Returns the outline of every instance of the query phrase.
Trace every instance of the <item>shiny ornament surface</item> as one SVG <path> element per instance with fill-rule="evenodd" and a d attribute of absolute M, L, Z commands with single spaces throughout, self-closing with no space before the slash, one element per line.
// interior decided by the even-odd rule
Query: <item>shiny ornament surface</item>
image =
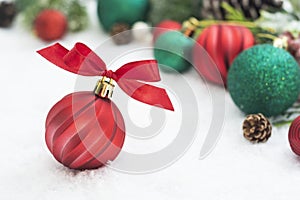
<path fill-rule="evenodd" d="M 51 109 L 46 120 L 46 142 L 47 146 L 57 161 L 70 168 L 75 169 L 93 169 L 98 168 L 110 161 L 114 160 L 119 153 L 123 145 L 125 136 L 125 127 L 123 118 L 120 112 L 113 102 L 108 99 L 105 99 L 97 97 L 91 92 L 77 92 L 66 96 Z"/>
<path fill-rule="evenodd" d="M 159 36 L 155 43 L 154 48 L 154 55 L 156 60 L 158 61 L 160 69 L 161 69 L 167 72 L 171 72 L 171 71 L 175 70 L 179 72 L 183 72 L 187 70 L 191 67 L 191 65 L 189 61 L 191 57 L 191 51 L 194 44 L 194 40 L 177 31 L 169 31 Z"/>
<path fill-rule="evenodd" d="M 207 80 L 220 85 L 226 84 L 228 70 L 236 56 L 247 48 L 252 47 L 255 43 L 255 39 L 253 35 L 250 30 L 246 28 L 241 26 L 237 26 L 222 24 L 218 25 L 213 25 L 203 30 L 203 31 L 197 39 L 197 43 L 201 45 L 201 48 L 199 45 L 195 45 L 193 52 L 193 59 L 194 65 L 197 69 Z M 218 71 L 215 70 L 215 67 L 211 67 L 204 62 L 203 61 L 203 53 L 202 47 L 205 49 L 212 59 L 217 65 Z M 219 77 L 221 75 L 223 81 L 221 81 Z"/>
<path fill-rule="evenodd" d="M 98 0 L 97 13 L 98 11 L 98 17 L 102 26 L 106 31 L 110 31 L 112 27 L 115 23 L 126 23 L 130 25 L 132 25 L 136 22 L 145 20 L 146 18 L 149 6 L 149 1 L 147 0 Z"/>
<path fill-rule="evenodd" d="M 300 116 L 294 120 L 290 126 L 288 136 L 289 143 L 292 150 L 296 155 L 300 156 Z"/>
<path fill-rule="evenodd" d="M 66 32 L 68 27 L 67 20 L 67 19 L 63 13 L 57 10 L 50 9 L 48 10 L 44 10 L 39 13 L 36 18 L 34 22 L 34 31 L 38 37 L 46 41 L 51 41 L 59 39 L 63 37 Z"/>
<path fill-rule="evenodd" d="M 282 49 L 276 48 L 267 44 L 255 46 L 241 53 L 234 61 L 229 71 L 228 78 L 228 89 L 235 104 L 244 112 L 248 114 L 255 113 L 261 113 L 267 116 L 275 116 L 280 114 L 293 105 L 293 103 L 297 101 L 300 90 L 300 71 L 299 66 L 295 59 L 286 51 Z"/>

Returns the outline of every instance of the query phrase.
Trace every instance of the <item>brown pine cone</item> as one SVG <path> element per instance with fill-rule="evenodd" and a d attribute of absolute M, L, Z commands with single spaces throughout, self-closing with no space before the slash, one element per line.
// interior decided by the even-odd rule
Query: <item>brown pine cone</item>
<path fill-rule="evenodd" d="M 16 14 L 17 13 L 15 4 L 11 2 L 1 2 L 0 5 L 0 27 L 9 27 L 11 25 L 14 18 Z"/>
<path fill-rule="evenodd" d="M 243 123 L 243 133 L 245 138 L 253 143 L 258 143 L 265 142 L 269 139 L 270 135 L 271 137 L 272 127 L 269 121 L 263 114 L 259 113 L 260 114 L 254 114 L 248 115 Z"/>
<path fill-rule="evenodd" d="M 110 35 L 113 36 L 112 38 L 115 43 L 115 44 L 120 45 L 124 45 L 130 43 L 132 40 L 132 33 L 130 29 L 130 26 L 126 24 L 122 23 L 116 23 L 112 28 Z"/>

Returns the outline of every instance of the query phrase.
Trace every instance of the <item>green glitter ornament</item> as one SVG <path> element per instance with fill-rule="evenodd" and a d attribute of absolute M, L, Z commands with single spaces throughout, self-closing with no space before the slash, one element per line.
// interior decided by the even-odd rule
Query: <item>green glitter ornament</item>
<path fill-rule="evenodd" d="M 280 114 L 293 105 L 293 103 L 297 101 L 300 91 L 300 71 L 297 61 L 286 51 L 267 44 L 262 45 L 257 45 L 243 52 L 236 58 L 231 67 L 228 74 L 228 89 L 234 102 L 241 110 L 247 114 L 262 113 L 267 116 L 275 116 Z"/>
<path fill-rule="evenodd" d="M 98 4 L 97 9 L 98 17 L 103 27 L 106 31 L 110 31 L 112 27 L 115 23 L 123 23 L 127 24 L 131 26 L 132 25 L 136 22 L 138 21 L 142 21 L 146 19 L 149 8 L 149 1 L 147 0 L 98 0 Z"/>
<path fill-rule="evenodd" d="M 191 55 L 192 48 L 194 45 L 194 40 L 180 32 L 176 31 L 169 31 L 159 36 L 154 45 L 154 55 L 156 60 L 158 61 L 160 69 L 167 72 L 175 70 L 179 72 L 183 72 L 187 70 L 192 66 L 189 62 Z"/>

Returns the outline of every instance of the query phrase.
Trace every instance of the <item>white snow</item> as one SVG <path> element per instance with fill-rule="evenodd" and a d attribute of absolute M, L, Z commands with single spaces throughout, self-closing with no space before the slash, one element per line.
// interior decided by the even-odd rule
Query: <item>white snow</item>
<path fill-rule="evenodd" d="M 39 200 L 66 199 L 79 200 L 85 199 L 92 200 L 111 200 L 115 199 L 146 200 L 160 199 L 167 200 L 181 200 L 185 199 L 194 200 L 204 199 L 215 200 L 247 200 L 262 199 L 267 200 L 298 199 L 300 194 L 300 159 L 291 152 L 287 139 L 288 127 L 274 128 L 272 138 L 265 144 L 253 145 L 243 138 L 241 127 L 244 116 L 233 103 L 228 93 L 225 94 L 226 116 L 221 138 L 213 152 L 205 159 L 199 161 L 199 154 L 206 133 L 211 123 L 212 104 L 206 86 L 199 76 L 193 69 L 182 76 L 192 85 L 193 92 L 198 103 L 199 115 L 199 125 L 197 129 L 197 137 L 183 157 L 169 167 L 154 173 L 138 175 L 119 172 L 107 167 L 96 170 L 79 172 L 67 169 L 53 159 L 45 144 L 44 137 L 44 122 L 50 108 L 65 95 L 73 92 L 77 77 L 54 66 L 39 56 L 35 51 L 48 45 L 40 41 L 27 31 L 18 22 L 10 29 L 0 29 L 0 51 L 1 55 L 0 74 L 0 122 L 1 126 L 0 151 L 0 200 Z M 177 112 L 165 114 L 167 119 L 166 126 L 162 133 L 148 141 L 140 141 L 130 136 L 130 134 L 138 135 L 138 133 L 129 133 L 123 150 L 135 153 L 154 151 L 167 145 L 174 137 L 182 108 L 190 102 L 178 102 L 178 97 L 170 91 Z M 90 28 L 83 32 L 76 34 L 70 34 L 60 41 L 64 46 L 71 48 L 74 43 L 80 41 L 95 49 L 109 37 L 103 33 L 96 20 L 96 9 L 94 1 L 90 1 L 89 9 L 92 21 Z M 138 102 L 130 101 L 130 119 L 143 127 L 150 123 L 149 107 Z M 166 88 L 176 87 L 178 76 L 167 74 L 161 74 L 166 81 Z M 118 89 L 114 98 L 116 104 L 120 104 L 117 99 L 123 92 Z M 222 89 L 215 88 L 219 93 Z M 110 52 L 113 58 L 115 52 Z M 125 110 L 120 105 L 122 113 Z"/>

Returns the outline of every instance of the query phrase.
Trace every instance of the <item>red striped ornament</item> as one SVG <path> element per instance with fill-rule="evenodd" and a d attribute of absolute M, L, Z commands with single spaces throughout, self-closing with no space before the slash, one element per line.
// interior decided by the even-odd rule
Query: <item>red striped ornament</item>
<path fill-rule="evenodd" d="M 124 142 L 125 134 L 125 127 L 123 118 L 119 110 L 114 103 L 110 100 L 116 83 L 122 90 L 132 98 L 147 104 L 173 111 L 174 109 L 165 89 L 150 85 L 144 82 L 155 82 L 160 81 L 160 77 L 157 62 L 154 60 L 137 61 L 125 64 L 116 71 L 107 70 L 106 65 L 102 59 L 86 45 L 78 42 L 70 51 L 58 43 L 38 51 L 38 53 L 50 62 L 63 69 L 72 73 L 84 76 L 102 76 L 95 88 L 94 92 L 78 92 L 70 94 L 65 97 L 52 107 L 47 117 L 46 124 L 46 142 L 47 146 L 57 161 L 70 168 L 80 170 L 98 168 L 115 159 L 121 151 Z"/>
<path fill-rule="evenodd" d="M 289 129 L 289 132 L 288 137 L 291 148 L 293 152 L 299 156 L 300 156 L 300 116 L 293 121 Z"/>
<path fill-rule="evenodd" d="M 236 25 L 224 24 L 219 24 L 217 25 L 213 25 L 203 30 L 203 31 L 198 37 L 197 41 L 207 52 L 212 59 L 217 65 L 217 71 L 213 65 L 207 65 L 207 63 L 203 61 L 203 57 L 207 56 L 202 49 L 200 49 L 199 45 L 195 45 L 193 52 L 193 61 L 196 68 L 207 80 L 217 84 L 226 85 L 227 77 L 227 73 L 232 63 L 236 57 L 238 55 L 247 48 L 252 47 L 255 43 L 255 39 L 251 31 L 245 27 Z M 219 79 L 220 74 L 223 80 Z"/>
<path fill-rule="evenodd" d="M 76 92 L 68 95 L 56 104 L 53 107 L 48 114 L 46 122 L 46 143 L 48 148 L 55 158 L 58 161 L 69 168 L 82 170 L 83 169 L 93 169 L 98 168 L 105 164 L 110 160 L 114 160 L 117 156 L 122 148 L 125 136 L 125 127 L 123 118 L 119 110 L 111 100 L 96 97 L 93 92 Z"/>

